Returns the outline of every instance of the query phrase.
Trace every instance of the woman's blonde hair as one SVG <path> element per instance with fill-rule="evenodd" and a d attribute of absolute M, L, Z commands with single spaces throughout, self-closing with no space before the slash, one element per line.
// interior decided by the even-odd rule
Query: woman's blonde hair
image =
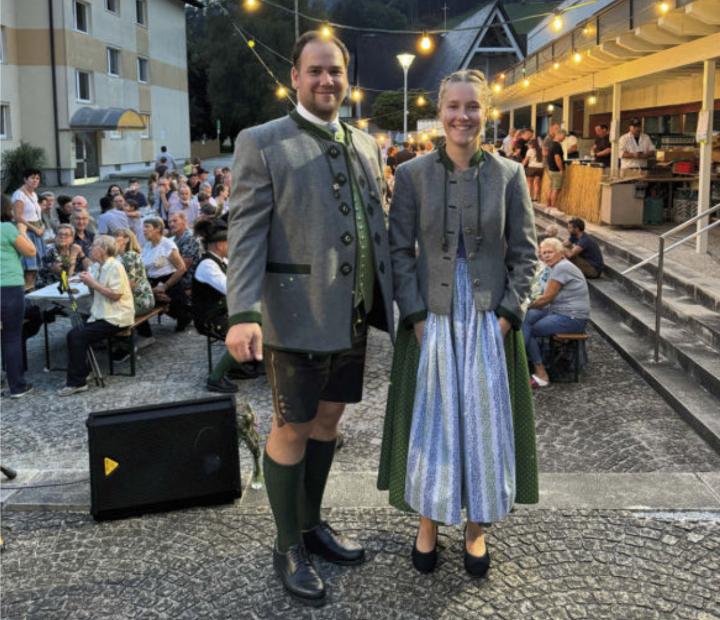
<path fill-rule="evenodd" d="M 128 228 L 120 228 L 115 230 L 115 237 L 121 236 L 128 240 L 128 244 L 126 246 L 126 251 L 130 250 L 139 254 L 142 251 L 137 238 L 133 231 Z"/>
<path fill-rule="evenodd" d="M 441 81 L 438 96 L 438 111 L 442 108 L 443 103 L 449 85 L 459 83 L 469 83 L 475 88 L 481 105 L 481 114 L 484 119 L 486 112 L 489 109 L 491 101 L 491 90 L 482 71 L 475 69 L 466 69 L 453 72 Z"/>
<path fill-rule="evenodd" d="M 562 252 L 564 248 L 562 241 L 556 237 L 551 237 L 544 239 L 540 244 L 541 249 L 543 246 L 550 247 L 557 252 Z"/>

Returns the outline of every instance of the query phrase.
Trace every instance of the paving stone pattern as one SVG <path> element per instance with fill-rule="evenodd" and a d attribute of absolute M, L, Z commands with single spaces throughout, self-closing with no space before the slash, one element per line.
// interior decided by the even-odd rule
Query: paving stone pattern
<path fill-rule="evenodd" d="M 579 384 L 556 384 L 537 392 L 536 413 L 541 471 L 547 472 L 593 472 L 710 471 L 720 469 L 720 457 L 594 332 L 588 346 L 590 366 Z M 191 329 L 181 334 L 174 334 L 174 321 L 165 318 L 161 325 L 152 323 L 157 343 L 140 351 L 136 378 L 118 376 L 108 377 L 106 389 L 92 387 L 88 392 L 60 400 L 54 392 L 64 384 L 65 372 L 44 372 L 42 333 L 28 341 L 29 368 L 28 379 L 36 386 L 33 393 L 19 400 L 3 399 L 2 458 L 14 467 L 37 470 L 88 469 L 85 421 L 90 411 L 205 397 L 204 383 L 207 375 L 206 340 Z M 349 407 L 341 425 L 349 440 L 336 457 L 335 471 L 373 471 L 377 469 L 392 352 L 390 341 L 384 333 L 371 330 L 363 403 Z M 265 378 L 241 382 L 238 401 L 248 401 L 257 412 L 261 434 L 269 431 L 271 412 L 270 392 Z M 52 365 L 65 366 L 64 337 L 69 321 L 62 319 L 51 325 Z M 102 367 L 106 365 L 106 351 L 96 351 Z M 243 451 L 244 466 L 251 467 L 248 455 Z M 215 360 L 222 354 L 222 347 L 215 347 Z M 117 367 L 127 373 L 129 363 Z"/>
<path fill-rule="evenodd" d="M 332 522 L 364 543 L 369 559 L 362 567 L 344 568 L 317 561 L 330 593 L 327 606 L 310 612 L 287 597 L 269 569 L 273 523 L 267 508 L 245 513 L 232 506 L 212 509 L 196 509 L 96 525 L 87 515 L 72 513 L 8 513 L 2 529 L 7 548 L 3 555 L 2 618 L 65 618 L 308 618 L 323 619 L 362 618 L 432 619 L 481 618 L 542 620 L 632 620 L 639 619 L 710 620 L 720 618 L 720 523 L 640 518 L 626 512 L 549 511 L 518 511 L 490 531 L 488 541 L 493 564 L 487 580 L 473 580 L 462 569 L 462 531 L 458 528 L 441 528 L 441 560 L 434 574 L 422 577 L 411 568 L 409 552 L 416 521 L 390 509 L 335 509 L 331 515 Z"/>

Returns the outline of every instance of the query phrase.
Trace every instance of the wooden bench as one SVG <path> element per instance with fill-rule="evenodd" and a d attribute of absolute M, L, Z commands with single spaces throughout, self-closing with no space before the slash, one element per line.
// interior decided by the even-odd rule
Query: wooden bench
<path fill-rule="evenodd" d="M 135 334 L 136 327 L 150 320 L 154 317 L 158 317 L 159 321 L 161 315 L 167 312 L 169 306 L 158 306 L 149 312 L 143 315 L 137 315 L 132 325 L 109 337 L 107 341 L 109 372 L 110 375 L 114 375 L 114 361 L 112 355 L 112 344 L 114 340 L 122 338 L 128 340 L 129 344 L 130 368 L 129 376 L 135 377 L 136 371 Z"/>
<path fill-rule="evenodd" d="M 580 356 L 581 348 L 589 338 L 588 333 L 555 333 L 550 339 L 550 361 L 555 359 L 555 344 L 563 344 L 573 346 L 573 361 L 574 381 L 579 382 L 580 360 Z"/>

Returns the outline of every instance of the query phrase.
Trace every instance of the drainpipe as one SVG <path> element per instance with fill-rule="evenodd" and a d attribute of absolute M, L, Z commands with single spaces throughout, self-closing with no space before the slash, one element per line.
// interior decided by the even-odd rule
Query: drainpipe
<path fill-rule="evenodd" d="M 48 0 L 49 20 L 50 49 L 51 63 L 52 94 L 55 148 L 57 185 L 62 186 L 61 170 L 60 163 L 60 147 L 57 92 L 55 46 L 54 21 L 53 0 Z"/>

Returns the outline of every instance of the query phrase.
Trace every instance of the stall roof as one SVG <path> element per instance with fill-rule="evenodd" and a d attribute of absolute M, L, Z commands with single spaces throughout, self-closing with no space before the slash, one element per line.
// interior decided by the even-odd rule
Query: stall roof
<path fill-rule="evenodd" d="M 75 129 L 98 130 L 140 130 L 146 127 L 142 117 L 139 113 L 132 109 L 118 108 L 96 108 L 84 107 L 77 110 L 73 115 L 70 121 L 70 128 Z"/>

